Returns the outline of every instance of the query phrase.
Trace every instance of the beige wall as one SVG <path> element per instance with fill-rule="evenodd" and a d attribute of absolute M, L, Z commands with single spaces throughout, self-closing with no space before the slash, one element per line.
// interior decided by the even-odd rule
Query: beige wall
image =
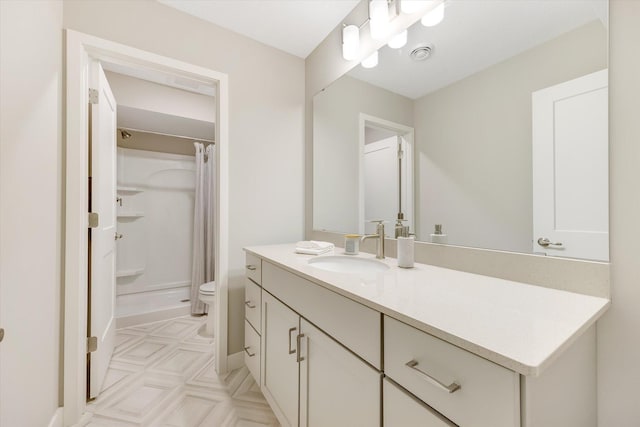
<path fill-rule="evenodd" d="M 416 154 L 416 196 L 417 240 L 428 241 L 435 224 L 443 224 L 449 244 L 529 253 L 532 249 L 533 214 L 532 197 L 532 123 L 531 96 L 532 92 L 607 68 L 607 39 L 605 27 L 599 20 L 586 25 L 416 100 L 415 107 Z"/>
<path fill-rule="evenodd" d="M 58 406 L 59 382 L 61 264 L 62 148 L 61 128 L 62 118 L 62 3 L 55 1 L 0 1 L 0 287 L 0 326 L 7 332 L 0 346 L 0 426 L 48 426 Z"/>
<path fill-rule="evenodd" d="M 243 319 L 244 311 L 244 254 L 241 248 L 248 245 L 296 241 L 303 236 L 304 61 L 298 58 L 152 1 L 135 1 L 101 0 L 89 1 L 67 0 L 64 4 L 64 27 L 79 31 L 229 74 L 230 115 L 229 184 L 229 263 L 229 353 L 242 352 L 244 327 Z"/>
<path fill-rule="evenodd" d="M 600 427 L 637 427 L 640 423 L 640 238 L 640 54 L 639 46 L 640 34 L 640 2 L 633 0 L 612 0 L 610 4 L 610 221 L 610 245 L 612 292 L 612 307 L 598 324 L 598 415 Z"/>
<path fill-rule="evenodd" d="M 359 147 L 359 114 L 363 113 L 407 126 L 412 126 L 413 118 L 413 100 L 347 76 L 343 77 L 315 96 L 313 102 L 313 114 L 316 125 L 313 129 L 313 153 L 315 164 L 321 167 L 314 169 L 314 228 L 332 231 L 359 232 L 359 171 L 358 167 L 360 154 Z"/>

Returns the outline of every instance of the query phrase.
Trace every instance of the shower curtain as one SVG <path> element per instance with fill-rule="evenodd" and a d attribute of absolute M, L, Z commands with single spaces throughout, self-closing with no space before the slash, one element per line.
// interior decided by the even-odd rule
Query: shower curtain
<path fill-rule="evenodd" d="M 199 301 L 199 288 L 201 284 L 215 280 L 215 187 L 215 146 L 212 144 L 205 147 L 202 143 L 194 142 L 196 171 L 193 242 L 193 254 L 191 288 L 190 297 L 192 314 L 203 314 L 207 312 L 205 304 Z"/>

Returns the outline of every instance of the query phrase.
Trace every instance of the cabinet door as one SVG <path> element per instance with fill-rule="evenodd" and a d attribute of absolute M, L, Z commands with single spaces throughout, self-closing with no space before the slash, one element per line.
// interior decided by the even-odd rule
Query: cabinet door
<path fill-rule="evenodd" d="M 455 424 L 452 423 L 425 404 L 401 389 L 386 378 L 385 377 L 383 387 L 384 427 L 455 427 Z"/>
<path fill-rule="evenodd" d="M 285 426 L 298 426 L 298 394 L 299 372 L 297 358 L 296 338 L 299 332 L 299 316 L 267 292 L 263 291 L 262 296 L 262 391 L 281 424 Z"/>
<path fill-rule="evenodd" d="M 300 427 L 348 426 L 364 426 L 371 427 L 380 426 L 381 377 L 380 373 L 318 329 L 302 318 L 301 325 L 300 400 Z"/>

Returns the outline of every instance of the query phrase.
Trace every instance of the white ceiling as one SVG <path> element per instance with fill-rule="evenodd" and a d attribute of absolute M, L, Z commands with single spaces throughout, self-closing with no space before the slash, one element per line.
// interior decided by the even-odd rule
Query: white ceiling
<path fill-rule="evenodd" d="M 169 0 L 157 0 L 158 2 L 205 20 L 263 43 L 305 59 L 351 11 L 359 2 L 359 0 Z"/>
<path fill-rule="evenodd" d="M 444 21 L 434 27 L 424 27 L 418 22 L 409 29 L 408 44 L 401 49 L 392 49 L 386 46 L 379 50 L 379 65 L 371 69 L 365 69 L 358 65 L 349 72 L 351 76 L 410 98 L 415 99 L 462 79 L 592 21 L 597 20 L 607 23 L 607 0 L 598 0 L 447 0 Z M 430 58 L 421 62 L 411 60 L 408 55 L 417 45 L 431 44 L 434 49 Z"/>

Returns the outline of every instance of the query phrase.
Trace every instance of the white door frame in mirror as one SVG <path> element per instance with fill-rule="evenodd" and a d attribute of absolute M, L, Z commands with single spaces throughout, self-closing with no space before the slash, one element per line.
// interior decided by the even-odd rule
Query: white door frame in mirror
<path fill-rule="evenodd" d="M 222 73 L 71 30 L 66 30 L 66 163 L 65 189 L 64 306 L 64 418 L 64 425 L 69 426 L 79 422 L 86 408 L 86 340 L 87 308 L 87 237 L 88 217 L 87 213 L 88 165 L 88 75 L 90 59 L 96 59 L 166 73 L 197 80 L 217 86 L 216 108 L 217 194 L 216 253 L 215 266 L 217 286 L 215 340 L 215 366 L 218 373 L 226 372 L 227 366 L 228 234 L 225 225 L 228 221 L 228 76 Z"/>
<path fill-rule="evenodd" d="M 402 175 L 405 177 L 404 195 L 405 194 L 406 207 L 405 211 L 410 214 L 408 224 L 413 233 L 416 230 L 413 228 L 414 216 L 414 176 L 413 172 L 414 164 L 413 160 L 414 138 L 414 129 L 411 127 L 363 113 L 359 113 L 359 147 L 358 166 L 359 170 L 358 174 L 359 178 L 358 223 L 358 232 L 365 235 L 365 221 L 372 218 L 365 218 L 365 173 L 364 168 L 365 142 L 365 128 L 369 126 L 386 129 L 402 137 L 405 142 L 405 146 L 403 155 L 406 160 L 403 164 L 407 165 Z"/>

